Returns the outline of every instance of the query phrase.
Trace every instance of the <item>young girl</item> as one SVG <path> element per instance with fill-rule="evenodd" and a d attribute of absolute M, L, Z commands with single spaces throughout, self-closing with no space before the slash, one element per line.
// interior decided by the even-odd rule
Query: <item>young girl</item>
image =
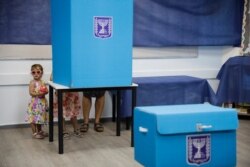
<path fill-rule="evenodd" d="M 65 122 L 65 118 L 69 118 L 71 121 L 73 128 L 73 135 L 77 137 L 82 137 L 82 134 L 80 133 L 77 117 L 80 113 L 81 109 L 79 94 L 78 92 L 65 92 L 67 93 L 63 93 L 63 97 L 62 101 L 63 107 L 63 135 L 65 139 L 69 139 L 70 138 L 70 134 L 66 129 Z M 57 94 L 55 93 L 53 102 L 54 100 L 53 108 L 55 117 L 58 116 L 58 111 Z M 52 76 L 51 74 L 50 80 L 52 81 Z"/>
<path fill-rule="evenodd" d="M 31 73 L 34 79 L 30 81 L 29 88 L 29 94 L 31 95 L 31 99 L 28 105 L 27 115 L 28 114 L 26 121 L 30 123 L 32 128 L 33 138 L 38 139 L 43 139 L 43 138 L 48 136 L 49 135 L 42 130 L 42 125 L 47 122 L 47 117 L 48 105 L 47 100 L 45 96 L 48 92 L 48 90 L 46 86 L 44 81 L 42 80 L 43 72 L 43 67 L 39 64 L 35 64 L 31 66 Z"/>

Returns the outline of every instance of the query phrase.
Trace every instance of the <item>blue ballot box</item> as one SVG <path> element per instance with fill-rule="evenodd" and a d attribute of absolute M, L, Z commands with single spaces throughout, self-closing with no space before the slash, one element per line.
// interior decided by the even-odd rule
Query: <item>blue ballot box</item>
<path fill-rule="evenodd" d="M 209 167 L 236 167 L 236 130 L 238 126 L 238 121 L 236 109 L 227 109 L 207 104 L 189 104 L 187 105 L 150 106 L 146 107 L 136 107 L 134 113 L 134 139 L 135 159 L 143 165 L 147 167 L 165 167 L 169 166 L 174 167 L 196 166 Z"/>
<path fill-rule="evenodd" d="M 98 87 L 121 86 L 127 86 L 132 84 L 132 39 L 133 17 L 133 0 L 52 0 L 51 3 L 52 27 L 52 52 L 53 82 L 75 88 L 80 87 Z"/>

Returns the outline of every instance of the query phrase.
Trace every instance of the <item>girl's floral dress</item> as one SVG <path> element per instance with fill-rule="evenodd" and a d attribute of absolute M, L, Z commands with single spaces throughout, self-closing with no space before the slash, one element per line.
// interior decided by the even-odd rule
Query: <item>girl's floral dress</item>
<path fill-rule="evenodd" d="M 31 97 L 31 99 L 28 105 L 27 116 L 26 121 L 30 123 L 39 124 L 43 124 L 47 122 L 48 108 L 48 104 L 47 100 L 45 96 L 43 97 L 39 97 L 35 96 L 37 97 Z M 44 82 L 42 81 L 36 81 L 34 82 L 35 86 L 35 92 L 39 92 L 41 87 L 42 87 L 46 86 Z"/>
<path fill-rule="evenodd" d="M 79 93 L 77 92 L 65 92 L 67 93 L 63 93 L 63 101 L 62 99 L 63 107 L 63 117 L 66 118 L 71 118 L 76 117 L 80 114 L 81 106 L 80 102 Z M 53 108 L 54 112 L 54 116 L 58 116 L 58 110 L 57 95 L 55 94 L 54 98 L 53 102 L 54 100 Z"/>

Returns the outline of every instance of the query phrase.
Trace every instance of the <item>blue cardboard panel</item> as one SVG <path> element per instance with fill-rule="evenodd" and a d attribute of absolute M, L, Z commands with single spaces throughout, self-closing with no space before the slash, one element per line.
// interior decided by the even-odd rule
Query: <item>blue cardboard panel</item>
<path fill-rule="evenodd" d="M 54 79 L 60 84 L 65 84 L 71 87 L 100 87 L 123 86 L 131 85 L 132 81 L 132 39 L 133 17 L 133 0 L 122 1 L 124 0 L 97 0 L 93 1 L 85 0 L 75 0 L 73 1 L 68 1 L 69 5 L 64 4 L 63 8 L 53 5 L 55 11 L 60 14 L 55 14 L 55 18 L 52 23 L 55 27 L 52 36 L 55 31 L 55 38 L 53 35 L 53 49 L 56 49 L 53 53 L 53 69 L 55 73 Z M 64 16 L 70 18 L 66 21 L 61 18 Z M 60 28 L 60 32 L 56 31 Z M 53 19 L 53 9 L 52 13 Z M 60 73 L 55 71 L 60 71 Z"/>
<path fill-rule="evenodd" d="M 51 6 L 52 28 L 52 58 L 53 76 L 53 80 L 55 83 L 59 83 L 63 85 L 70 85 L 71 81 L 71 56 L 70 58 L 71 52 L 71 44 L 70 23 L 70 10 L 69 12 L 70 1 L 68 0 L 63 1 L 57 0 L 51 0 Z"/>

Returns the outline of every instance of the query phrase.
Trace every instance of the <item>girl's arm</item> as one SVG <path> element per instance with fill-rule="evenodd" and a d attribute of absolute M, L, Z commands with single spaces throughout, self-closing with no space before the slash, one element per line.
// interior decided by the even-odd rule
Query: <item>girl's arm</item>
<path fill-rule="evenodd" d="M 48 94 L 48 90 L 45 84 L 45 83 L 42 82 L 39 90 L 34 89 L 36 88 L 35 84 L 37 84 L 33 81 L 31 81 L 29 86 L 29 90 L 30 94 L 32 97 L 36 97 L 37 96 L 42 98 L 43 97 L 47 94 Z"/>
<path fill-rule="evenodd" d="M 44 81 L 41 81 L 40 84 L 41 84 L 39 89 L 40 97 L 44 97 L 47 93 L 48 95 L 48 89 Z"/>
<path fill-rule="evenodd" d="M 37 96 L 39 96 L 39 92 L 35 91 L 35 83 L 32 81 L 30 81 L 29 88 L 29 93 L 32 97 Z"/>
<path fill-rule="evenodd" d="M 48 93 L 48 89 L 45 83 L 44 82 L 40 88 L 40 91 L 39 92 L 43 95 L 49 94 Z"/>

